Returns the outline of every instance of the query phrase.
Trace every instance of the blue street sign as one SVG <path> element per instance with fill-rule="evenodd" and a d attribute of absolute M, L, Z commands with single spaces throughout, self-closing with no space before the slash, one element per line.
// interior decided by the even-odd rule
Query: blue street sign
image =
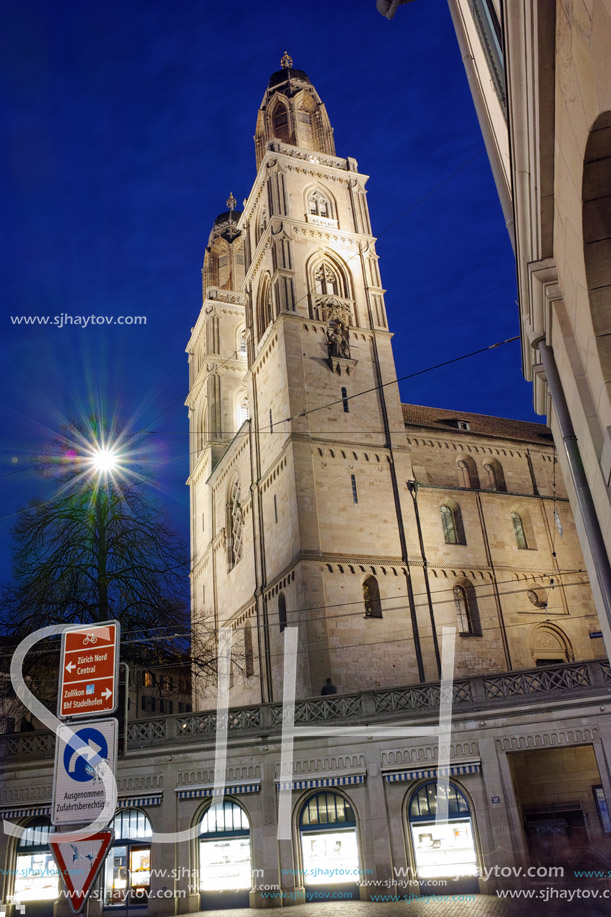
<path fill-rule="evenodd" d="M 114 812 L 114 805 L 112 801 L 107 804 L 108 792 L 116 793 L 116 785 L 112 782 L 113 790 L 109 790 L 107 769 L 102 766 L 105 761 L 114 775 L 116 768 L 118 721 L 113 718 L 69 726 L 62 723 L 58 728 L 57 733 L 51 818 L 53 825 L 91 824 L 111 806 Z"/>
<path fill-rule="evenodd" d="M 90 726 L 77 729 L 75 737 L 66 745 L 63 758 L 64 768 L 67 774 L 71 776 L 73 780 L 84 782 L 93 780 L 96 773 L 96 768 L 104 760 L 108 760 L 108 744 L 105 736 L 99 729 Z M 83 743 L 86 747 L 84 751 L 78 751 Z"/>

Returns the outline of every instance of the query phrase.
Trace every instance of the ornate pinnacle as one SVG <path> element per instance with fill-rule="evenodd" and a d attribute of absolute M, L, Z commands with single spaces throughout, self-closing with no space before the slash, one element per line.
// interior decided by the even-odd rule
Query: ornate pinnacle
<path fill-rule="evenodd" d="M 230 211 L 233 211 L 237 203 L 237 202 L 232 192 L 231 192 L 228 199 L 227 198 L 226 204 Z"/>
<path fill-rule="evenodd" d="M 293 65 L 293 60 L 286 50 L 281 60 L 281 64 L 282 68 L 286 69 L 290 69 Z"/>

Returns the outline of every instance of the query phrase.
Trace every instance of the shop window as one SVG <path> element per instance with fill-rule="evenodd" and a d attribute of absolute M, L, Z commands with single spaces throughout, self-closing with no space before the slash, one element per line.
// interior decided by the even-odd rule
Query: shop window
<path fill-rule="evenodd" d="M 17 845 L 16 868 L 14 892 L 15 898 L 22 902 L 51 902 L 57 899 L 59 892 L 59 874 L 48 844 L 49 833 L 53 830 L 48 819 L 40 819 L 31 821 L 25 832 L 19 839 Z"/>
<path fill-rule="evenodd" d="M 376 578 L 372 576 L 365 580 L 362 587 L 363 593 L 363 600 L 365 612 L 365 617 L 370 617 L 381 618 L 383 617 L 379 591 L 379 586 Z"/>
<path fill-rule="evenodd" d="M 200 828 L 199 845 L 200 889 L 201 893 L 220 892 L 231 892 L 251 888 L 251 852 L 249 820 L 245 812 L 238 804 L 225 799 L 222 803 L 213 803 L 203 817 Z"/>
<path fill-rule="evenodd" d="M 321 792 L 310 798 L 303 807 L 300 818 L 300 828 L 303 864 L 303 880 L 306 887 L 331 883 L 356 886 L 360 873 L 360 868 L 355 813 L 348 801 L 338 794 L 331 792 Z M 358 897 L 358 889 L 354 896 Z"/>
<path fill-rule="evenodd" d="M 106 860 L 104 871 L 104 907 L 146 907 L 150 890 L 151 848 L 152 826 L 145 813 L 136 809 L 124 809 L 117 814 L 111 825 L 115 832 L 115 841 Z"/>
<path fill-rule="evenodd" d="M 435 880 L 441 877 L 476 877 L 478 869 L 470 807 L 462 791 L 455 784 L 433 780 L 420 787 L 412 798 L 409 809 L 409 817 L 417 874 L 420 880 Z M 438 792 L 443 793 L 447 800 L 447 819 L 437 821 L 438 803 Z"/>

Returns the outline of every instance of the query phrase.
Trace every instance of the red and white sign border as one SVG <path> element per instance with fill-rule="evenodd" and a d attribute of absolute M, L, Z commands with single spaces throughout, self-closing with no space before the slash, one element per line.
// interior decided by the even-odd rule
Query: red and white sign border
<path fill-rule="evenodd" d="M 69 720 L 86 717 L 99 716 L 109 717 L 116 712 L 118 706 L 119 684 L 119 668 L 121 625 L 117 618 L 88 624 L 77 624 L 67 628 L 63 631 L 62 636 L 60 659 L 61 670 L 58 696 L 57 717 L 62 720 Z M 70 714 L 61 713 L 64 684 L 66 635 L 76 631 L 82 631 L 111 625 L 115 625 L 115 639 L 113 683 L 113 707 L 98 711 L 87 710 Z"/>
<path fill-rule="evenodd" d="M 114 842 L 115 836 L 114 830 L 108 829 L 92 835 L 86 839 L 91 840 L 103 839 L 106 843 L 101 845 L 95 861 L 81 893 L 75 893 L 74 888 L 70 888 L 68 879 L 70 874 L 68 866 L 65 861 L 59 848 L 62 842 L 62 834 L 56 833 L 49 838 L 49 843 L 54 859 L 62 877 L 63 882 L 66 888 L 68 901 L 74 913 L 79 914 L 85 906 L 101 869 Z"/>

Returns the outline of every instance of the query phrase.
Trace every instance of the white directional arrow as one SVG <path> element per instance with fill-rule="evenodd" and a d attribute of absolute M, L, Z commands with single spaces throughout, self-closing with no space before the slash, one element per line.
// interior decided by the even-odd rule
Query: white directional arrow
<path fill-rule="evenodd" d="M 75 667 L 75 665 L 73 662 L 69 662 L 66 666 L 66 669 L 70 674 Z"/>
<path fill-rule="evenodd" d="M 102 750 L 102 746 L 97 745 L 92 739 L 88 739 L 88 748 L 82 751 L 78 750 L 74 751 L 69 763 L 68 772 L 72 774 L 75 770 L 77 758 L 81 755 L 85 758 L 86 761 L 90 761 L 94 757 Z"/>
<path fill-rule="evenodd" d="M 112 695 L 112 691 L 107 687 L 105 691 L 100 695 L 104 698 L 107 699 L 111 697 Z"/>

